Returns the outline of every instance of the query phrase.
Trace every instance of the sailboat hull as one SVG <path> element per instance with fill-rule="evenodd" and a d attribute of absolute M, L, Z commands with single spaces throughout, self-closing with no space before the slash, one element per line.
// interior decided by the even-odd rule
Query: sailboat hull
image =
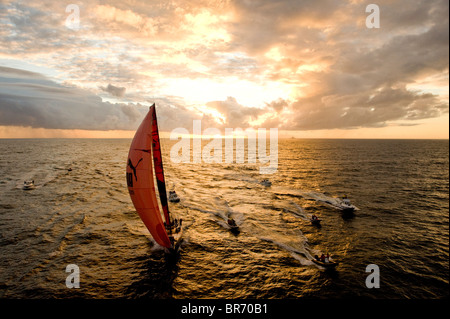
<path fill-rule="evenodd" d="M 171 247 L 169 250 L 170 253 L 177 253 L 183 241 L 183 231 L 181 228 L 180 231 L 172 235 L 169 235 L 169 238 L 171 242 Z"/>

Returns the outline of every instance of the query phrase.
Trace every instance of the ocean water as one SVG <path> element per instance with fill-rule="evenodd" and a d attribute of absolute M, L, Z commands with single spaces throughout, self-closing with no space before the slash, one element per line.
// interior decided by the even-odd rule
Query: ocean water
<path fill-rule="evenodd" d="M 27 140 L 0 140 L 0 298 L 209 298 L 213 299 L 258 298 L 280 299 L 315 298 L 326 299 L 364 297 L 375 299 L 449 298 L 449 142 L 439 140 L 319 140 L 280 139 L 277 174 L 261 175 L 257 164 L 212 164 L 172 163 L 168 155 L 174 141 L 162 141 L 166 180 L 169 190 L 174 189 L 182 199 L 180 203 L 171 205 L 171 211 L 183 218 L 184 240 L 177 258 L 168 258 L 161 247 L 154 242 L 135 211 L 127 191 L 125 173 L 130 139 L 31 139 Z M 329 252 L 339 264 L 335 271 L 326 270 L 310 262 L 314 255 Z M 327 204 L 346 193 L 358 210 L 353 214 L 346 214 Z M 71 289 L 66 287 L 66 267 L 72 264 L 79 266 L 80 287 Z M 366 266 L 378 265 L 380 287 L 369 289 L 366 285 Z M 232 215 L 241 228 L 238 234 L 230 233 L 225 218 Z M 308 220 L 312 213 L 322 218 L 322 228 L 314 227 Z M 25 179 L 35 179 L 35 190 L 23 191 L 22 186 Z M 260 183 L 266 177 L 273 183 L 269 188 Z"/>

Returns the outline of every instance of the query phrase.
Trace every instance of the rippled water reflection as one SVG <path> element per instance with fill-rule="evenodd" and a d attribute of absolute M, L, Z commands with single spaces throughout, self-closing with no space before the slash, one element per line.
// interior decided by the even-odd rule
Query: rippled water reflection
<path fill-rule="evenodd" d="M 175 189 L 182 200 L 171 208 L 183 218 L 185 240 L 177 260 L 168 260 L 160 247 L 155 245 L 133 207 L 126 188 L 125 167 L 130 140 L 0 140 L 0 250 L 0 296 L 12 298 L 137 298 L 297 298 L 301 297 L 330 298 L 365 296 L 372 298 L 448 298 L 448 202 L 448 141 L 362 140 L 280 140 L 278 174 L 261 176 L 256 164 L 173 164 L 168 159 L 164 163 L 169 189 Z M 325 202 L 347 193 L 359 210 L 353 215 L 345 215 Z M 310 261 L 313 255 L 328 251 L 341 263 L 334 272 L 325 271 Z M 381 289 L 368 289 L 365 285 L 367 264 L 379 264 L 381 276 Z M 80 268 L 80 289 L 68 289 L 65 285 L 67 264 L 77 264 Z M 240 226 L 240 234 L 231 233 L 226 224 L 227 215 L 232 215 Z M 37 187 L 31 191 L 21 190 L 24 179 L 35 179 Z M 308 219 L 313 213 L 323 220 L 321 229 L 311 225 Z M 164 139 L 163 145 L 166 160 L 173 142 Z M 268 177 L 273 185 L 267 188 L 260 183 Z"/>

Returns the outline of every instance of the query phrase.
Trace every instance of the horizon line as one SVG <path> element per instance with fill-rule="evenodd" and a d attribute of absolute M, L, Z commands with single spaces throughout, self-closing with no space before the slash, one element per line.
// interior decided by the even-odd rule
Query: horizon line
<path fill-rule="evenodd" d="M 280 137 L 277 139 L 285 139 L 289 140 L 293 139 L 306 140 L 311 139 L 334 140 L 449 140 L 449 138 L 408 138 L 394 137 L 390 138 L 372 137 L 363 137 L 359 138 L 355 137 L 348 138 L 342 137 Z M 126 140 L 133 139 L 133 137 L 0 137 L 0 140 L 41 140 L 64 139 L 112 139 L 122 139 Z M 235 139 L 239 138 L 248 139 L 248 137 L 244 136 L 243 137 L 237 136 L 231 136 L 233 137 L 225 136 L 211 136 L 203 135 L 205 136 L 197 137 L 189 136 L 189 139 L 201 139 L 206 136 L 208 139 L 215 138 L 231 138 Z M 170 137 L 159 137 L 162 139 L 170 139 Z M 174 141 L 178 139 L 177 137 Z"/>

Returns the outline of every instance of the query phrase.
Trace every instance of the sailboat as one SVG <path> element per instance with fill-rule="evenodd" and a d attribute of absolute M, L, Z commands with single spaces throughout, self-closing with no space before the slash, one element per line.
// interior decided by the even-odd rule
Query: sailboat
<path fill-rule="evenodd" d="M 156 242 L 170 252 L 176 252 L 181 244 L 182 238 L 182 220 L 173 218 L 169 210 L 163 167 L 159 134 L 155 107 L 154 103 L 137 130 L 131 143 L 126 170 L 127 185 L 129 193 L 135 208 L 143 222 Z M 155 177 L 159 195 L 159 199 L 162 209 L 162 214 L 159 206 L 155 186 Z"/>

